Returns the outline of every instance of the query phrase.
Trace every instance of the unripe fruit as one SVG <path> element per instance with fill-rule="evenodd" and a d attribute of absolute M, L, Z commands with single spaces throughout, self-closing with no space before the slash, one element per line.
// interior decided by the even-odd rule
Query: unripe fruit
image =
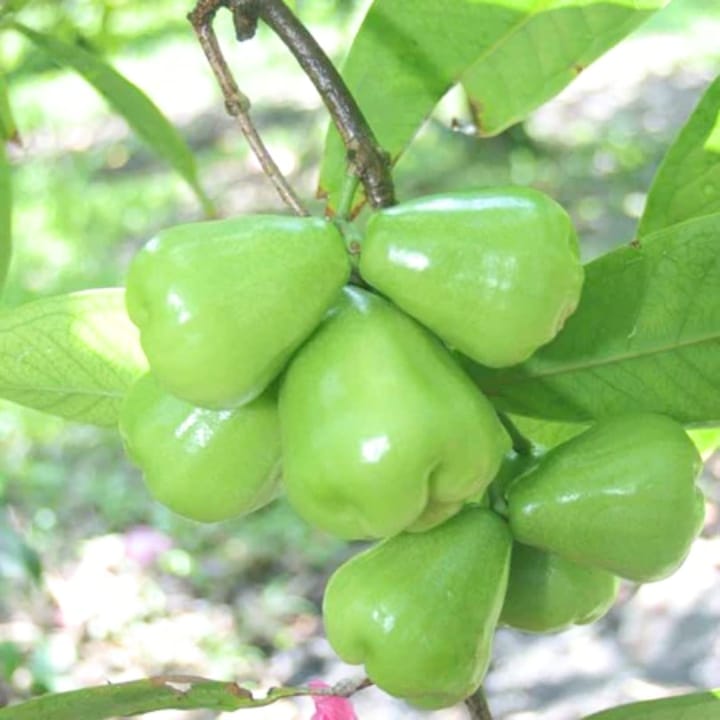
<path fill-rule="evenodd" d="M 213 522 L 247 514 L 270 502 L 279 493 L 280 473 L 280 431 L 274 391 L 268 391 L 251 403 L 237 409 L 217 411 L 196 407 L 170 395 L 160 388 L 152 375 L 144 376 L 131 387 L 120 411 L 120 429 L 128 455 L 142 470 L 148 487 L 155 498 L 179 514 L 198 521 Z"/>
<path fill-rule="evenodd" d="M 538 465 L 511 484 L 506 494 L 512 531 L 518 541 L 552 552 L 586 566 L 602 568 L 621 577 L 641 582 L 661 579 L 675 571 L 685 558 L 703 523 L 704 499 L 695 482 L 702 465 L 699 453 L 681 426 L 667 417 L 651 414 L 631 414 L 600 421 L 585 432 L 549 451 Z"/>
<path fill-rule="evenodd" d="M 335 226 L 320 219 L 259 215 L 185 225 L 162 231 L 136 255 L 129 270 L 126 299 L 129 316 L 141 331 L 141 343 L 157 381 L 171 393 L 195 405 L 216 409 L 239 406 L 258 396 L 278 374 L 300 344 L 311 334 L 349 275 L 349 263 L 341 235 Z"/>
<path fill-rule="evenodd" d="M 388 537 L 405 529 L 425 530 L 457 512 L 466 499 L 483 491 L 492 480 L 510 441 L 493 409 L 437 339 L 382 298 L 359 289 L 347 288 L 323 325 L 294 358 L 281 386 L 280 405 L 284 460 L 284 481 L 290 502 L 307 521 L 331 533 L 349 539 Z"/>
<path fill-rule="evenodd" d="M 524 361 L 539 347 L 553 339 L 578 304 L 584 275 L 580 261 L 576 234 L 568 215 L 554 200 L 530 188 L 506 187 L 425 197 L 377 212 L 368 222 L 359 265 L 362 277 L 453 347 L 478 362 L 491 367 L 509 366 Z"/>
<path fill-rule="evenodd" d="M 490 660 L 492 640 L 505 593 L 512 539 L 505 522 L 492 512 L 478 507 L 467 507 L 455 517 L 425 533 L 415 534 L 402 533 L 356 556 L 336 570 L 326 589 L 323 612 L 328 640 L 341 659 L 351 664 L 364 664 L 367 675 L 377 686 L 391 694 L 428 709 L 451 706 L 472 694 L 482 682 Z"/>
<path fill-rule="evenodd" d="M 558 631 L 575 624 L 580 625 L 594 622 L 605 614 L 615 601 L 619 587 L 619 579 L 604 570 L 581 566 L 557 555 L 515 542 L 513 546 L 508 587 L 501 615 L 500 622 L 516 629 L 537 633 Z"/>

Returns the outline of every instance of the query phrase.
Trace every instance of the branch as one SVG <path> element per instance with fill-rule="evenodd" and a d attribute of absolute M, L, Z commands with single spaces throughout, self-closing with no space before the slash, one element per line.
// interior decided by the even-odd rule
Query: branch
<path fill-rule="evenodd" d="M 160 710 L 173 709 L 183 710 L 202 709 L 231 712 L 268 706 L 282 699 L 306 696 L 326 696 L 333 695 L 347 698 L 371 684 L 368 680 L 342 683 L 331 688 L 293 687 L 272 688 L 264 695 L 256 697 L 248 690 L 234 682 L 217 681 L 195 676 L 170 674 L 152 677 L 141 680 L 92 687 L 60 693 L 49 693 L 18 704 L 0 709 L 2 720 L 69 720 L 106 720 L 110 718 L 135 716 Z"/>
<path fill-rule="evenodd" d="M 481 686 L 476 692 L 465 700 L 465 704 L 468 711 L 468 715 L 471 720 L 493 720 L 483 689 Z"/>
<path fill-rule="evenodd" d="M 390 157 L 381 147 L 357 103 L 336 68 L 312 35 L 282 0 L 222 0 L 233 12 L 238 39 L 243 40 L 253 36 L 258 18 L 263 20 L 278 36 L 292 53 L 321 96 L 341 136 L 347 152 L 347 159 L 354 173 L 360 178 L 371 205 L 377 209 L 395 204 L 394 187 L 390 170 Z"/>
<path fill-rule="evenodd" d="M 237 119 L 238 123 L 252 150 L 262 166 L 264 172 L 273 184 L 282 199 L 297 215 L 306 216 L 310 214 L 275 162 L 259 135 L 250 116 L 250 101 L 239 89 L 225 60 L 212 25 L 217 9 L 224 4 L 223 0 L 199 0 L 195 8 L 188 16 L 196 35 L 221 89 L 228 114 Z"/>

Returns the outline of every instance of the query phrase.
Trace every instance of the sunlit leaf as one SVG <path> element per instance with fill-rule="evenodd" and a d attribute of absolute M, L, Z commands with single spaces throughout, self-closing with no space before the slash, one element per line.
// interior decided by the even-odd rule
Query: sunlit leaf
<path fill-rule="evenodd" d="M 629 704 L 612 708 L 586 717 L 582 720 L 720 720 L 720 691 L 708 691 L 674 697 Z"/>
<path fill-rule="evenodd" d="M 504 39 L 486 52 L 462 77 L 462 83 L 468 95 L 478 133 L 485 136 L 494 135 L 524 118 L 533 110 L 558 93 L 592 62 L 646 20 L 649 15 L 670 0 L 635 3 L 591 0 L 551 0 L 535 10 Z"/>
<path fill-rule="evenodd" d="M 129 385 L 148 368 L 140 347 L 137 331 L 126 315 L 123 289 L 112 288 L 88 291 L 43 299 L 0 313 L 0 397 L 47 413 L 90 424 L 109 426 L 116 422 L 119 405 Z"/>
<path fill-rule="evenodd" d="M 132 129 L 148 144 L 150 148 L 174 167 L 192 188 L 201 202 L 207 214 L 214 214 L 214 209 L 199 181 L 194 155 L 176 129 L 149 98 L 136 86 L 119 73 L 103 59 L 77 46 L 69 44 L 51 35 L 38 32 L 17 22 L 12 26 L 23 34 L 50 57 L 56 64 L 70 68 L 79 74 L 103 96 L 117 113 L 121 115 Z"/>
<path fill-rule="evenodd" d="M 486 127 L 495 131 L 520 118 L 555 93 L 577 74 L 577 65 L 587 63 L 615 43 L 657 9 L 666 4 L 667 0 L 460 0 L 441 3 L 436 0 L 374 0 L 345 60 L 343 75 L 384 148 L 397 160 L 434 107 L 452 86 L 462 80 L 471 88 Z M 328 194 L 331 206 L 336 207 L 345 174 L 345 152 L 336 129 L 331 128 L 326 141 L 319 190 Z"/>
<path fill-rule="evenodd" d="M 625 412 L 644 411 L 664 413 L 690 425 L 716 425 L 720 423 L 720 213 L 673 226 L 650 237 L 641 247 L 622 247 L 588 264 L 581 304 L 557 338 L 524 363 L 512 368 L 492 370 L 469 363 L 468 369 L 497 406 L 508 412 L 565 422 L 583 422 Z"/>
<path fill-rule="evenodd" d="M 581 433 L 588 428 L 588 424 L 574 423 L 565 423 L 515 415 L 510 417 L 518 430 L 535 444 L 549 449 L 567 441 Z M 720 427 L 711 427 L 690 430 L 688 434 L 704 458 L 708 457 L 720 447 Z"/>
<path fill-rule="evenodd" d="M 688 433 L 704 459 L 708 457 L 720 447 L 720 427 L 712 427 L 692 430 Z"/>
<path fill-rule="evenodd" d="M 588 424 L 566 423 L 514 415 L 510 418 L 519 431 L 534 444 L 549 449 L 567 441 L 586 430 Z"/>
<path fill-rule="evenodd" d="M 7 141 L 19 142 L 19 137 L 17 127 L 10 103 L 9 92 L 7 82 L 4 74 L 0 71 L 0 142 Z"/>
<path fill-rule="evenodd" d="M 306 688 L 273 688 L 265 697 L 253 698 L 251 693 L 232 682 L 223 682 L 188 676 L 175 676 L 169 675 L 131 682 L 111 684 L 63 693 L 45 695 L 20 704 L 0 709 L 0 720 L 97 720 L 107 720 L 111 718 L 131 716 L 167 709 L 187 710 L 202 709 L 231 712 L 237 710 L 267 706 L 282 698 L 310 694 Z"/>
<path fill-rule="evenodd" d="M 7 155 L 5 143 L 0 140 L 0 292 L 7 274 L 11 257 L 12 245 L 12 214 L 13 200 L 11 167 Z"/>
<path fill-rule="evenodd" d="M 704 215 L 720 213 L 720 77 L 712 83 L 667 153 L 653 181 L 638 231 L 638 236 L 642 237 L 671 225 Z"/>

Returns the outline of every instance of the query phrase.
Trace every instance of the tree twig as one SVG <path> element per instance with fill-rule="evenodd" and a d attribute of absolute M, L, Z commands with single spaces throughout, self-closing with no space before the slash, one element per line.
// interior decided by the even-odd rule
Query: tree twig
<path fill-rule="evenodd" d="M 471 720 L 493 720 L 483 689 L 481 686 L 476 692 L 465 700 L 465 704 L 468 711 L 468 715 Z"/>
<path fill-rule="evenodd" d="M 228 0 L 199 0 L 195 8 L 188 16 L 202 49 L 221 88 L 228 114 L 236 119 L 253 152 L 258 159 L 266 175 L 274 185 L 281 198 L 297 215 L 306 217 L 309 213 L 296 193 L 282 173 L 258 133 L 250 116 L 250 101 L 240 90 L 221 51 L 217 37 L 212 26 L 216 11 Z"/>
<path fill-rule="evenodd" d="M 315 86 L 328 110 L 341 136 L 346 149 L 348 162 L 354 173 L 360 178 L 371 205 L 377 209 L 395 204 L 394 186 L 390 170 L 391 164 L 389 155 L 382 149 L 360 108 L 336 68 L 312 35 L 282 0 L 223 0 L 233 12 L 238 40 L 244 40 L 253 35 L 258 19 L 263 20 L 278 36 L 288 48 Z"/>

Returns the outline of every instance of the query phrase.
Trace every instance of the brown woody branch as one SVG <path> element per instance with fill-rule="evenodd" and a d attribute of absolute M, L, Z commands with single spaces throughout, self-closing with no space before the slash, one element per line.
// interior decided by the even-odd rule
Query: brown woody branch
<path fill-rule="evenodd" d="M 286 45 L 315 86 L 328 110 L 340 134 L 346 149 L 348 162 L 353 172 L 358 176 L 373 207 L 386 207 L 395 203 L 394 188 L 390 170 L 391 164 L 389 156 L 380 146 L 366 119 L 336 68 L 312 35 L 282 0 L 199 0 L 195 9 L 189 16 L 202 44 L 209 33 L 213 35 L 212 22 L 219 7 L 226 7 L 232 12 L 237 39 L 241 41 L 254 37 L 259 19 L 265 22 Z M 219 81 L 230 112 L 250 103 L 240 93 L 221 55 L 210 61 Z"/>

